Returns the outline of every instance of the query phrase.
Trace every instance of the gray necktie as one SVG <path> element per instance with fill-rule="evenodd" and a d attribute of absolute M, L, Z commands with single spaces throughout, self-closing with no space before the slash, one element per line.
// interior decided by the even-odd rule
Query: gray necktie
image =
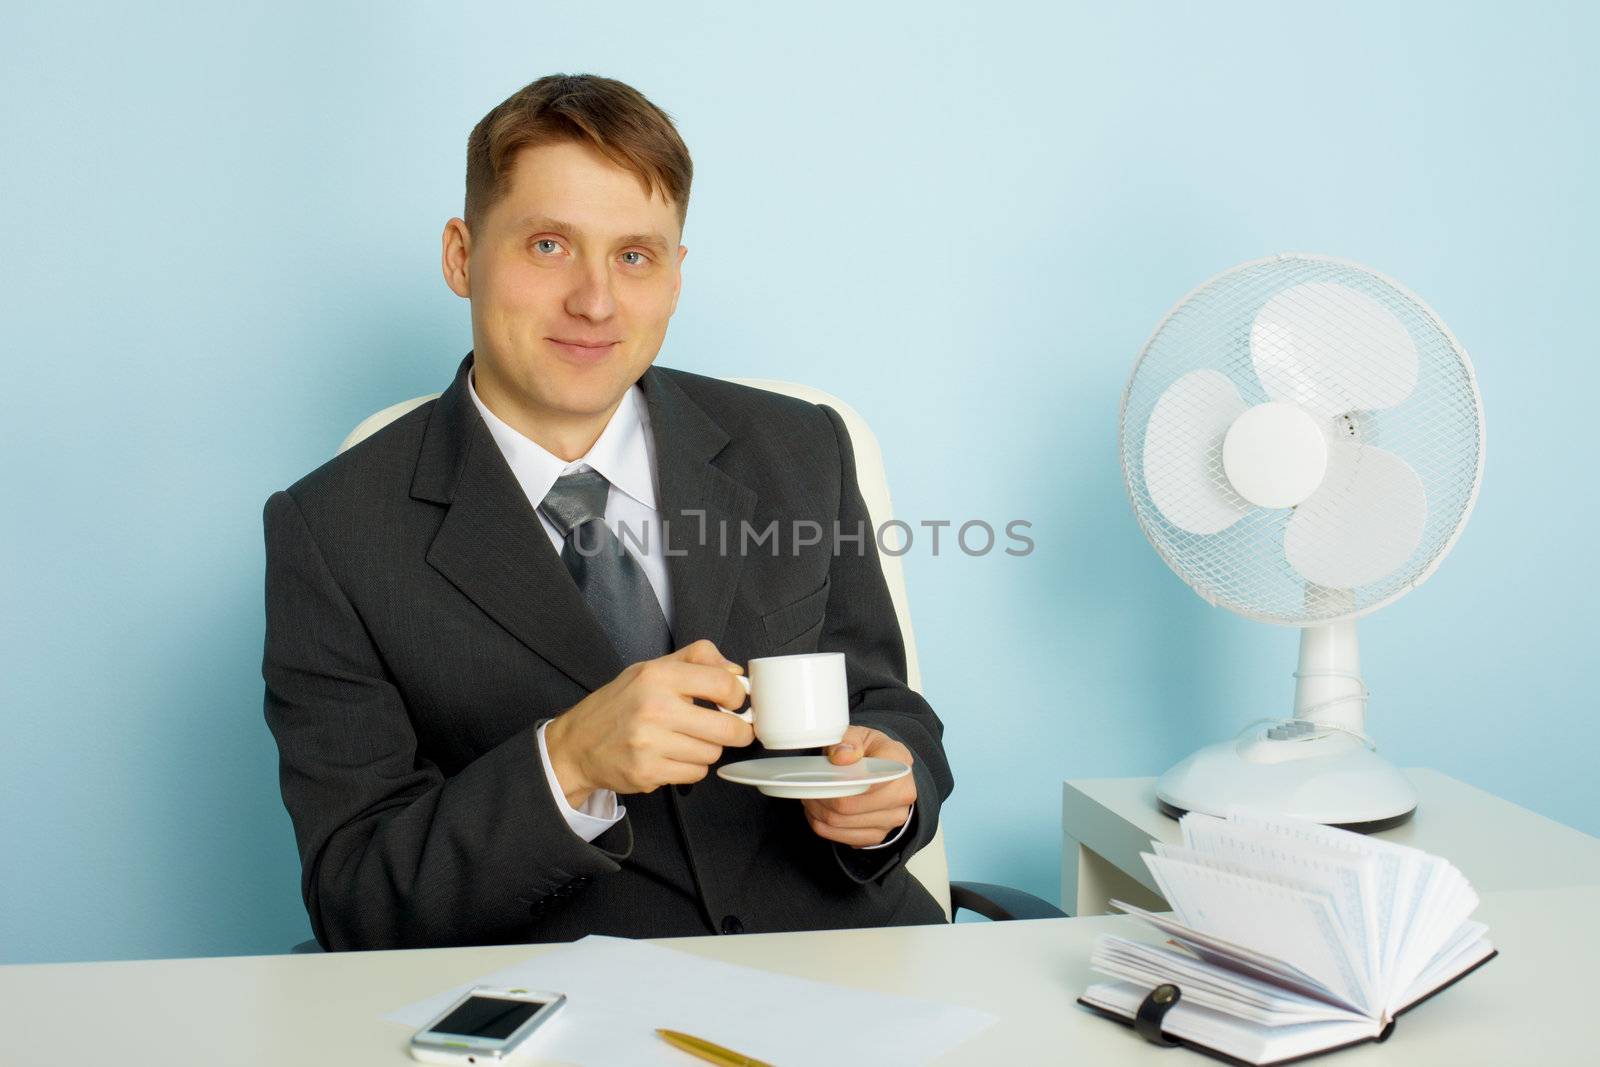
<path fill-rule="evenodd" d="M 541 503 L 539 510 L 554 524 L 565 540 L 560 557 L 624 663 L 632 663 L 663 656 L 673 650 L 671 633 L 656 596 L 640 564 L 602 521 L 610 483 L 599 473 L 591 470 L 561 476 Z"/>

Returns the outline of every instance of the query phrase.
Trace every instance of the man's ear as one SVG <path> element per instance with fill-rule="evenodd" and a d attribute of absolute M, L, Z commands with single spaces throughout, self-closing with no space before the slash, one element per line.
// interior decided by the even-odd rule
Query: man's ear
<path fill-rule="evenodd" d="M 686 246 L 680 245 L 677 252 L 677 256 L 674 266 L 674 290 L 672 303 L 668 318 L 675 312 L 681 290 L 682 278 L 681 267 L 688 250 Z"/>
<path fill-rule="evenodd" d="M 455 294 L 463 298 L 470 298 L 469 265 L 471 236 L 464 219 L 452 218 L 445 225 L 442 235 L 442 270 L 446 283 Z"/>

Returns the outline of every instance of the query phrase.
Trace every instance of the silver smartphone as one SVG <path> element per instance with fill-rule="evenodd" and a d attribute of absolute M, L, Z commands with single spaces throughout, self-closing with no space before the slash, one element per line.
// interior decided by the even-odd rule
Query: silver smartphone
<path fill-rule="evenodd" d="M 410 1042 L 410 1052 L 413 1058 L 422 1062 L 472 1065 L 501 1063 L 531 1034 L 558 1012 L 567 1000 L 565 994 L 517 988 L 475 987 L 464 994 L 431 1023 L 413 1036 Z"/>

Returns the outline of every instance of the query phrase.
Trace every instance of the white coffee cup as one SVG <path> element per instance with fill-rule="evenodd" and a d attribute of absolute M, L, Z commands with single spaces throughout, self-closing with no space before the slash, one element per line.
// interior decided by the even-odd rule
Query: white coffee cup
<path fill-rule="evenodd" d="M 748 663 L 746 675 L 737 676 L 750 698 L 750 707 L 742 712 L 721 708 L 753 725 L 758 739 L 767 749 L 782 750 L 830 746 L 840 741 L 849 723 L 848 689 L 844 653 L 826 652 L 755 658 Z"/>

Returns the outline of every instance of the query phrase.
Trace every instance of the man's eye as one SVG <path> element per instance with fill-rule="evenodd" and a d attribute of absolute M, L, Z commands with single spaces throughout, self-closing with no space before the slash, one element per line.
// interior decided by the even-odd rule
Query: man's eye
<path fill-rule="evenodd" d="M 535 242 L 535 249 L 541 253 L 546 254 L 552 254 L 559 249 L 559 245 L 552 239 L 540 239 Z"/>
<path fill-rule="evenodd" d="M 638 258 L 628 261 L 628 265 L 642 265 L 647 262 L 647 258 L 643 253 L 636 251 L 630 251 L 623 253 L 623 257 L 632 256 Z"/>

